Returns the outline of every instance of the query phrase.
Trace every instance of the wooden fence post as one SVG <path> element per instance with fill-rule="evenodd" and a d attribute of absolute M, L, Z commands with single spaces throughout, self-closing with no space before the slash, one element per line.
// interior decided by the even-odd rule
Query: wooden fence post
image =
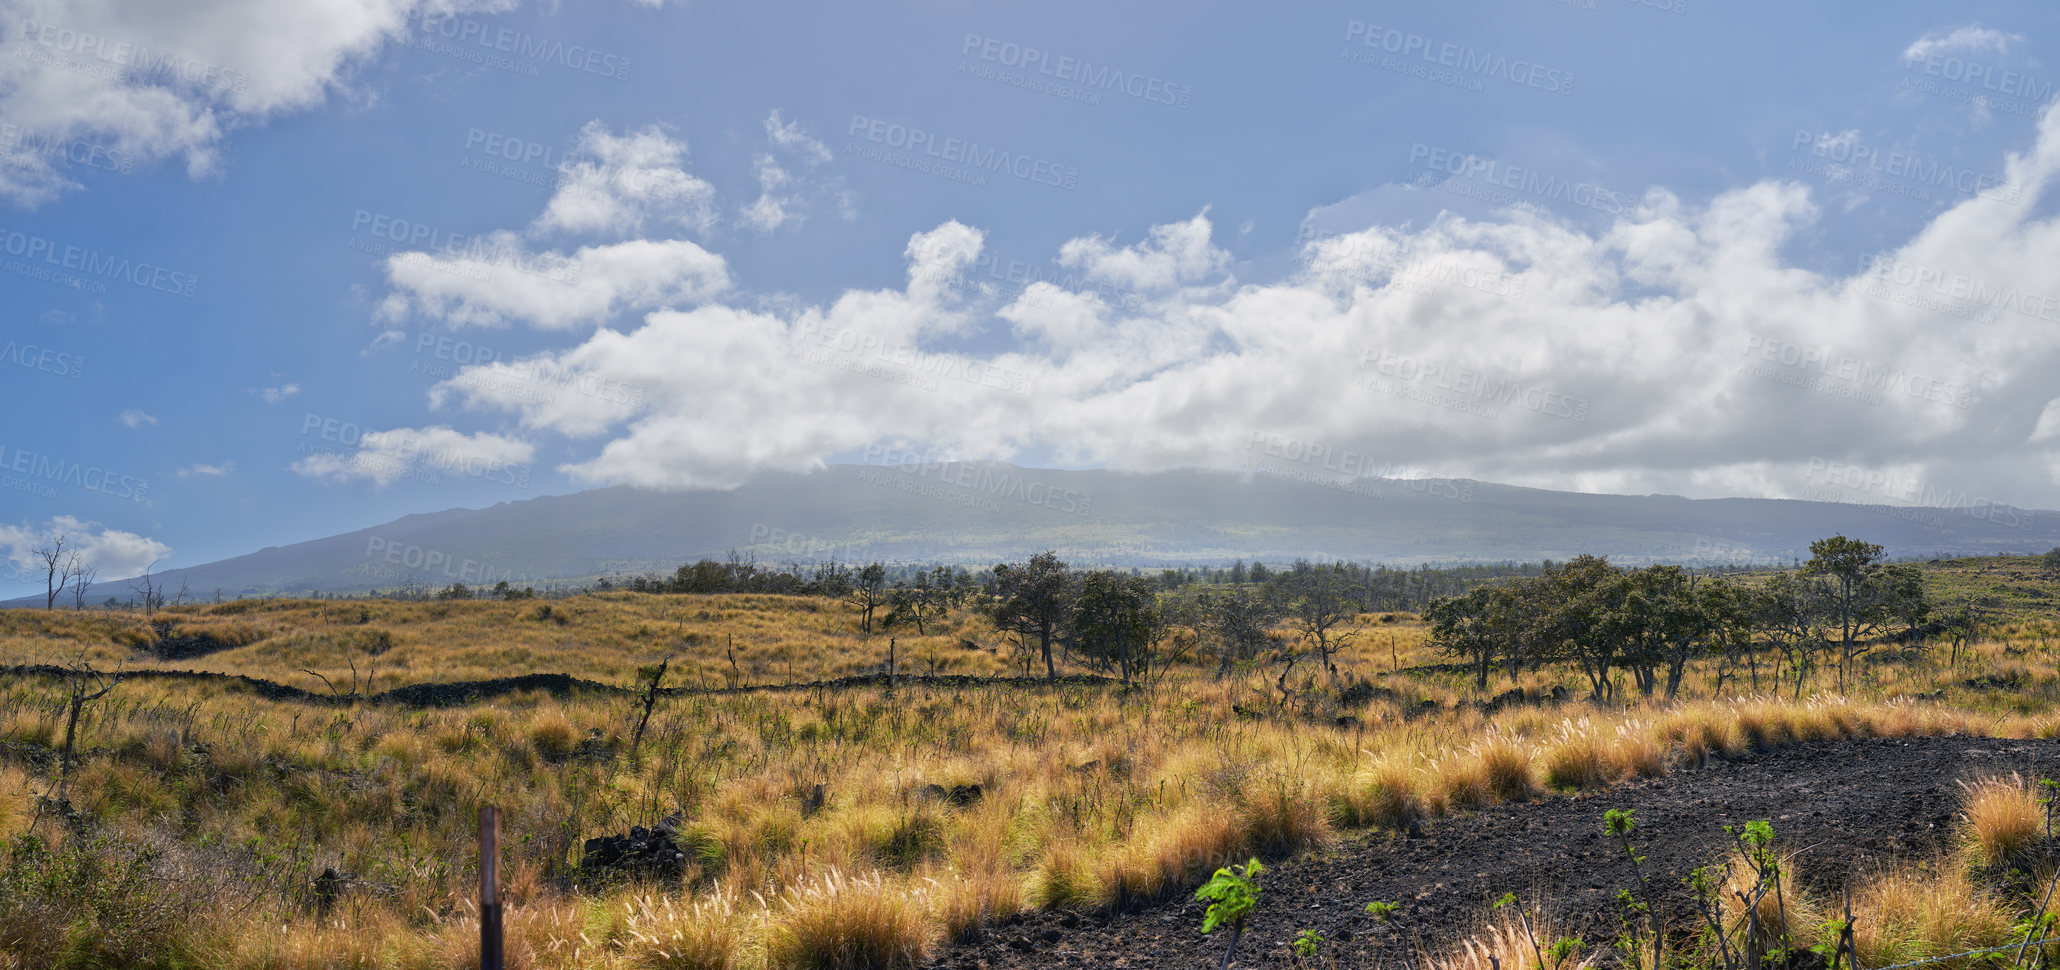
<path fill-rule="evenodd" d="M 481 941 L 480 970 L 503 970 L 503 934 L 501 905 L 499 896 L 498 863 L 500 835 L 497 808 L 485 805 L 480 811 L 480 897 L 479 902 Z"/>

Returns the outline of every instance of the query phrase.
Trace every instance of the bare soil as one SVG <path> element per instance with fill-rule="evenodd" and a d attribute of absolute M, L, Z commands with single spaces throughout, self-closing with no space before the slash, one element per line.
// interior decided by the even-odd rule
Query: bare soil
<path fill-rule="evenodd" d="M 1632 808 L 1637 822 L 1635 840 L 1670 932 L 1691 932 L 1695 918 L 1681 878 L 1697 867 L 1718 861 L 1731 844 L 1722 827 L 1770 819 L 1782 852 L 1799 852 L 1795 868 L 1808 888 L 1824 891 L 1894 860 L 1925 857 L 1950 847 L 1962 780 L 1989 773 L 2060 777 L 2060 742 L 1947 737 L 1806 743 L 1677 769 L 1667 775 L 1597 792 L 1550 796 L 1441 820 L 1414 835 L 1376 834 L 1348 838 L 1325 852 L 1269 866 L 1261 879 L 1262 896 L 1237 950 L 1236 967 L 1374 967 L 1445 949 L 1480 929 L 1493 899 L 1513 890 L 1524 899 L 1540 893 L 1564 932 L 1605 949 L 1620 927 L 1619 893 L 1635 880 L 1621 847 L 1604 831 L 1602 816 L 1610 808 Z M 981 939 L 938 953 L 931 965 L 942 968 L 1212 968 L 1221 961 L 1226 930 L 1204 938 L 1199 931 L 1206 904 L 1194 900 L 1187 893 L 1115 913 L 1027 913 L 989 928 Z M 1297 962 L 1288 944 L 1304 928 L 1324 935 L 1320 958 Z M 1363 910 L 1375 900 L 1402 904 L 1384 923 Z"/>

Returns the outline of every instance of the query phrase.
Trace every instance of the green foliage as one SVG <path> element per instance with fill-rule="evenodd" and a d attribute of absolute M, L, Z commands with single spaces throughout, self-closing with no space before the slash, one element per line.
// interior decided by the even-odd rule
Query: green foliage
<path fill-rule="evenodd" d="M 1241 931 L 1244 920 L 1256 903 L 1260 890 L 1256 880 L 1265 867 L 1254 857 L 1247 863 L 1241 866 L 1219 868 L 1208 882 L 1197 891 L 1195 898 L 1212 901 L 1205 914 L 1202 932 L 1206 935 L 1227 922 L 1237 931 Z"/>
<path fill-rule="evenodd" d="M 1397 902 L 1374 901 L 1367 904 L 1365 908 L 1366 912 L 1374 916 L 1378 920 L 1384 922 L 1395 914 L 1401 905 Z"/>
<path fill-rule="evenodd" d="M 200 886 L 175 887 L 168 882 L 157 848 L 111 837 L 82 836 L 54 846 L 33 835 L 22 835 L 8 846 L 4 869 L 0 869 L 0 965 L 18 966 L 158 968 L 183 965 L 190 961 L 187 910 Z M 28 964 L 10 962 L 10 958 L 29 957 Z"/>
<path fill-rule="evenodd" d="M 1319 933 L 1313 929 L 1302 929 L 1290 945 L 1296 956 L 1303 958 L 1312 958 L 1317 955 L 1325 938 Z"/>

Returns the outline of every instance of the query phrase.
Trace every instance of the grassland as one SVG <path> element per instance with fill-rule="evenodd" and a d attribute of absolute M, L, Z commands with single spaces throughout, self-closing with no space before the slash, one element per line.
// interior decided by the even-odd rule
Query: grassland
<path fill-rule="evenodd" d="M 660 700 L 640 746 L 631 748 L 641 706 L 632 693 L 514 694 L 460 707 L 415 708 L 363 700 L 373 689 L 548 671 L 634 688 L 641 668 L 672 655 L 667 684 L 718 687 L 782 684 L 881 671 L 891 636 L 862 633 L 851 606 L 799 597 L 608 594 L 519 602 L 271 601 L 180 607 L 158 614 L 176 636 L 208 635 L 223 649 L 182 661 L 151 659 L 156 630 L 139 614 L 0 611 L 0 665 L 89 663 L 101 671 L 168 668 L 242 674 L 332 695 L 357 678 L 362 696 L 318 704 L 271 700 L 227 682 L 130 679 L 83 712 L 64 811 L 51 807 L 68 712 L 65 681 L 43 676 L 0 679 L 0 833 L 13 847 L 0 892 L 0 966 L 459 967 L 473 960 L 474 818 L 483 804 L 502 808 L 511 967 L 828 967 L 910 963 L 1025 907 L 1097 907 L 1189 890 L 1218 865 L 1255 854 L 1277 857 L 1546 791 L 1604 787 L 1718 752 L 1821 738 L 1957 733 L 2049 738 L 2060 734 L 2055 622 L 2029 606 L 1992 622 L 1955 668 L 1938 651 L 1886 653 L 1844 696 L 1712 696 L 1703 670 L 1678 704 L 1515 706 L 1488 713 L 1465 672 L 1441 671 L 1415 616 L 1362 614 L 1340 661 L 1345 679 L 1386 689 L 1357 703 L 1312 671 L 1279 690 L 1273 669 L 1246 668 L 1219 680 L 1210 664 L 1177 665 L 1147 690 L 1090 684 L 990 687 L 907 682 L 848 688 L 684 693 Z M 602 881 L 576 867 L 583 840 L 676 815 L 693 859 L 680 886 Z M 924 636 L 891 635 L 897 671 L 992 676 L 1018 672 L 1012 651 L 984 622 L 960 612 Z M 1977 597 L 2008 583 L 2046 584 L 2005 564 L 1931 569 L 1932 582 Z M 1577 674 L 1544 669 L 1515 684 L 1533 698 L 1583 687 Z M 979 798 L 958 806 L 930 797 L 931 787 L 979 786 Z"/>

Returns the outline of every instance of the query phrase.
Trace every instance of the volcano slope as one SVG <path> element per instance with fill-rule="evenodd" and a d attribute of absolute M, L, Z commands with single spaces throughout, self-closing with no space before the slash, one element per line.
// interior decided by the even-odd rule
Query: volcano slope
<path fill-rule="evenodd" d="M 1670 931 L 1692 931 L 1696 917 L 1681 878 L 1697 867 L 1718 862 L 1731 844 L 1722 826 L 1768 819 L 1806 888 L 1825 891 L 1896 860 L 1921 858 L 1947 848 L 1954 838 L 1963 780 L 1994 774 L 2060 777 L 2060 741 L 1953 737 L 1810 742 L 1676 769 L 1668 775 L 1589 793 L 1548 796 L 1442 820 L 1414 834 L 1347 838 L 1329 850 L 1267 868 L 1260 898 L 1237 950 L 1236 967 L 1372 967 L 1444 952 L 1483 928 L 1492 900 L 1507 892 L 1541 896 L 1561 935 L 1579 935 L 1609 963 L 1608 943 L 1620 928 L 1619 894 L 1636 880 L 1618 842 L 1603 829 L 1606 809 L 1631 809 L 1638 823 L 1633 835 Z M 1215 966 L 1221 959 L 1226 933 L 1200 934 L 1205 904 L 1182 896 L 1119 913 L 1032 912 L 998 923 L 977 940 L 939 953 L 930 965 L 942 968 L 1116 967 L 1139 968 Z M 1318 958 L 1297 962 L 1289 942 L 1304 929 L 1324 936 Z M 1372 900 L 1401 904 L 1385 922 L 1364 911 Z"/>

